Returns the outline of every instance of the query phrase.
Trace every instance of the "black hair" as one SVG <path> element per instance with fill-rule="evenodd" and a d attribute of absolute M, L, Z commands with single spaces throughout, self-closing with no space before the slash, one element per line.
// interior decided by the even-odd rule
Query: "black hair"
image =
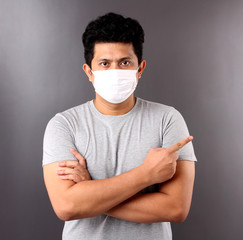
<path fill-rule="evenodd" d="M 144 36 L 144 32 L 141 26 L 138 21 L 130 18 L 125 18 L 121 15 L 114 13 L 108 13 L 99 17 L 95 20 L 90 22 L 87 26 L 83 34 L 82 39 L 84 47 L 84 55 L 86 63 L 91 67 L 91 62 L 93 58 L 94 54 L 94 49 L 95 43 L 110 43 L 114 42 L 131 43 L 133 44 L 134 51 L 138 59 L 138 63 L 140 64 L 142 60 L 143 48 Z"/>

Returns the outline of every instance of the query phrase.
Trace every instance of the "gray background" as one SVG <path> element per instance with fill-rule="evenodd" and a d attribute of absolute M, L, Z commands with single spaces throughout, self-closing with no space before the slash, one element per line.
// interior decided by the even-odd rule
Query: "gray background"
<path fill-rule="evenodd" d="M 144 57 L 147 61 L 147 67 L 136 91 L 136 95 L 142 98 L 174 106 L 183 114 L 191 133 L 195 137 L 194 144 L 198 162 L 196 168 L 196 180 L 191 210 L 188 218 L 183 224 L 173 224 L 174 239 L 200 240 L 223 239 L 243 239 L 242 221 L 243 217 L 242 168 L 243 170 L 242 121 L 243 32 L 243 1 L 225 0 L 218 1 L 212 0 L 149 0 L 131 1 L 95 0 L 91 1 L 71 0 L 0 0 L 0 142 L 1 146 L 0 201 L 0 216 L 1 239 L 32 239 L 39 240 L 60 239 L 63 224 L 55 215 L 52 209 L 44 186 L 41 166 L 43 134 L 48 121 L 54 114 L 85 102 L 94 97 L 94 92 L 90 83 L 82 71 L 83 55 L 81 36 L 87 23 L 98 16 L 108 12 L 113 11 L 138 19 L 144 28 L 146 35 L 146 41 L 144 47 Z"/>

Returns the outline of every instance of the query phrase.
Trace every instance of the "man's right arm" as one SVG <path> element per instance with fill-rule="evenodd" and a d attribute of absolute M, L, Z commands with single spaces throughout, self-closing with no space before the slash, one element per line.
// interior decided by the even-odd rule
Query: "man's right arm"
<path fill-rule="evenodd" d="M 143 169 L 139 167 L 120 175 L 108 179 L 83 181 L 76 184 L 69 180 L 64 181 L 59 178 L 56 173 L 58 167 L 58 163 L 54 163 L 43 166 L 45 184 L 54 210 L 59 218 L 65 221 L 96 216 L 101 214 L 129 198 L 150 184 L 150 182 Z"/>
<path fill-rule="evenodd" d="M 48 164 L 43 166 L 45 184 L 54 210 L 59 218 L 65 221 L 84 218 L 93 217 L 101 214 L 116 206 L 134 195 L 146 187 L 154 184 L 163 182 L 169 179 L 174 175 L 176 168 L 176 159 L 179 157 L 177 153 L 169 151 L 166 149 L 161 148 L 159 149 L 152 149 L 148 154 L 143 164 L 138 167 L 120 175 L 108 179 L 83 181 L 75 184 L 73 181 L 67 180 L 64 181 L 58 177 L 57 173 L 58 167 L 58 162 Z"/>

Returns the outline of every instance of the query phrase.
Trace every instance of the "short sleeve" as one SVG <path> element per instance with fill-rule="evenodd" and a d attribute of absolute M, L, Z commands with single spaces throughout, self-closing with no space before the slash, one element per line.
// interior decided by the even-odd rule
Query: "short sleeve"
<path fill-rule="evenodd" d="M 190 136 L 186 123 L 183 117 L 180 113 L 180 112 L 173 108 L 171 108 L 171 109 L 168 113 L 163 122 L 163 131 L 162 136 L 163 148 L 168 148 L 183 139 L 189 136 Z M 178 152 L 179 156 L 178 160 L 184 160 L 197 161 L 194 151 L 192 142 L 190 142 L 181 149 Z"/>
<path fill-rule="evenodd" d="M 42 165 L 43 165 L 59 161 L 68 160 L 77 160 L 74 156 L 70 151 L 70 148 L 75 148 L 74 139 L 72 131 L 70 126 L 65 118 L 65 117 L 60 114 L 56 114 L 48 123 L 45 132 L 44 136 L 43 145 L 43 154 Z"/>

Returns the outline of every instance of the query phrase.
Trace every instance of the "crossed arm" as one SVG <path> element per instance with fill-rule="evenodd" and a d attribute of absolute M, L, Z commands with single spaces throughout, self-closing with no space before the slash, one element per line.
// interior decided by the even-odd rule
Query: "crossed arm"
<path fill-rule="evenodd" d="M 178 161 L 177 166 L 176 172 L 172 179 L 161 184 L 160 183 L 159 192 L 142 194 L 137 194 L 131 198 L 123 202 L 117 206 L 111 209 L 107 213 L 108 215 L 128 221 L 143 223 L 164 222 L 183 222 L 186 218 L 188 214 L 190 209 L 193 187 L 194 178 L 195 172 L 194 168 L 195 163 L 188 161 Z"/>
<path fill-rule="evenodd" d="M 58 217 L 64 221 L 96 216 L 104 213 L 108 215 L 128 221 L 145 223 L 167 221 L 182 222 L 186 217 L 190 208 L 194 178 L 194 162 L 186 161 L 179 161 L 176 165 L 176 160 L 178 156 L 175 151 L 184 146 L 190 139 L 183 139 L 177 147 L 173 146 L 169 149 L 158 149 L 153 151 L 151 155 L 150 152 L 142 165 L 128 172 L 112 178 L 100 180 L 88 180 L 87 174 L 85 180 L 76 183 L 70 180 L 63 181 L 56 173 L 58 169 L 58 163 L 49 164 L 44 166 L 44 178 L 48 193 L 53 207 Z M 155 193 L 139 194 L 138 192 L 146 187 L 156 183 L 161 183 L 159 191 Z M 80 174 L 88 173 L 83 166 L 84 171 Z"/>

